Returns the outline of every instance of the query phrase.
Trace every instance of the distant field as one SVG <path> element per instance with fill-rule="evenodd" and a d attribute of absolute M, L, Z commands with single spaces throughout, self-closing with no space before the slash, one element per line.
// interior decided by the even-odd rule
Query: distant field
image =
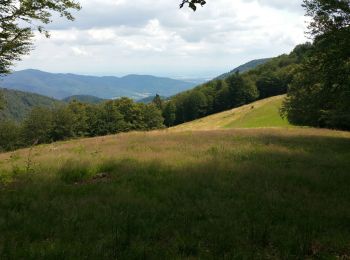
<path fill-rule="evenodd" d="M 174 130 L 207 130 L 231 128 L 248 128 L 271 127 L 292 127 L 286 119 L 282 119 L 279 113 L 284 96 L 277 96 L 255 102 L 251 104 L 213 115 L 200 119 L 171 128 Z"/>
<path fill-rule="evenodd" d="M 325 130 L 293 128 L 263 128 L 259 129 L 235 129 L 204 131 L 178 131 L 169 130 L 146 133 L 133 133 L 63 142 L 26 149 L 0 155 L 0 259 L 219 259 L 346 259 L 350 254 L 350 133 Z"/>

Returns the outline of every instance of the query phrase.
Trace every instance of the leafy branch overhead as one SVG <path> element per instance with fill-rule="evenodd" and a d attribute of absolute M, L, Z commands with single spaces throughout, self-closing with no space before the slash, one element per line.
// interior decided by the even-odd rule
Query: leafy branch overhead
<path fill-rule="evenodd" d="M 52 22 L 51 18 L 53 13 L 57 13 L 62 17 L 64 17 L 69 20 L 75 20 L 70 10 L 80 10 L 81 6 L 74 0 L 0 0 L 0 65 L 0 75 L 8 73 L 13 62 L 20 60 L 23 55 L 28 54 L 32 47 L 32 39 L 34 31 L 37 30 L 41 33 L 45 34 L 46 37 L 49 37 L 49 33 L 43 26 Z"/>
<path fill-rule="evenodd" d="M 180 3 L 180 8 L 183 8 L 184 6 L 184 5 L 188 4 L 189 7 L 194 11 L 198 10 L 197 9 L 197 5 L 199 5 L 204 6 L 206 3 L 206 1 L 202 0 L 183 0 L 181 4 Z"/>

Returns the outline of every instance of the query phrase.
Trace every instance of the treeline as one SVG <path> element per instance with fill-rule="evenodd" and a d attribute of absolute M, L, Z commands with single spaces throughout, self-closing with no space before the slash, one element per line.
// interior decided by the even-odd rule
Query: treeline
<path fill-rule="evenodd" d="M 161 106 L 165 120 L 165 124 L 168 126 L 179 124 L 219 112 L 246 104 L 256 100 L 287 93 L 288 87 L 292 80 L 298 65 L 302 63 L 310 53 L 311 44 L 309 43 L 297 46 L 289 55 L 282 55 L 272 59 L 266 63 L 257 67 L 257 68 L 244 73 L 235 72 L 224 79 L 213 80 L 209 82 L 197 87 L 192 90 L 181 93 L 164 102 Z"/>
<path fill-rule="evenodd" d="M 63 105 L 53 108 L 35 107 L 21 123 L 16 123 L 12 121 L 0 121 L 0 150 L 7 151 L 30 146 L 34 144 L 47 143 L 74 138 L 100 136 L 136 130 L 141 130 L 145 131 L 162 128 L 164 120 L 161 112 L 154 103 L 148 104 L 136 103 L 132 100 L 127 98 L 121 98 L 121 99 L 109 101 L 96 105 L 83 103 L 76 101 L 72 101 L 67 105 Z"/>

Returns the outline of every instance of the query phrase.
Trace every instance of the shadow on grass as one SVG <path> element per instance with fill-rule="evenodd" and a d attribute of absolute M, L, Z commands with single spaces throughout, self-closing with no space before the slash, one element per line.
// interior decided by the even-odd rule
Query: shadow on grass
<path fill-rule="evenodd" d="M 157 161 L 143 162 L 131 159 L 105 161 L 96 166 L 87 166 L 86 162 L 68 162 L 56 172 L 57 179 L 42 181 L 40 175 L 21 186 L 0 190 L 0 258 L 36 258 L 142 259 L 186 258 L 267 259 L 295 259 L 345 257 L 350 254 L 350 188 L 349 140 L 329 138 L 267 136 L 253 141 L 267 148 L 259 148 L 239 157 L 219 151 L 212 152 L 212 159 L 189 165 L 175 166 Z M 101 173 L 108 174 L 108 182 L 88 182 Z M 290 152 L 274 151 L 273 145 L 281 145 L 290 148 Z M 68 175 L 73 172 L 74 178 Z"/>

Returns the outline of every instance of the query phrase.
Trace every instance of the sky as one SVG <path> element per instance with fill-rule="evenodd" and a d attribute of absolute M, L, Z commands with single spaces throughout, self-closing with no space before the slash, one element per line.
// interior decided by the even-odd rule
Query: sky
<path fill-rule="evenodd" d="M 308 41 L 305 36 L 306 22 L 300 0 L 208 0 L 206 5 L 194 12 L 188 8 L 178 9 L 179 0 L 81 0 L 82 10 L 74 13 L 76 20 L 72 22 L 56 16 L 53 17 L 53 23 L 48 26 L 52 36 L 48 39 L 36 32 L 34 44 L 35 49 L 15 66 L 16 71 L 30 68 L 59 73 L 77 73 L 75 74 L 121 76 L 129 74 L 147 74 L 177 78 L 210 78 L 231 70 L 239 65 L 254 59 L 271 57 L 290 52 L 296 45 Z"/>

